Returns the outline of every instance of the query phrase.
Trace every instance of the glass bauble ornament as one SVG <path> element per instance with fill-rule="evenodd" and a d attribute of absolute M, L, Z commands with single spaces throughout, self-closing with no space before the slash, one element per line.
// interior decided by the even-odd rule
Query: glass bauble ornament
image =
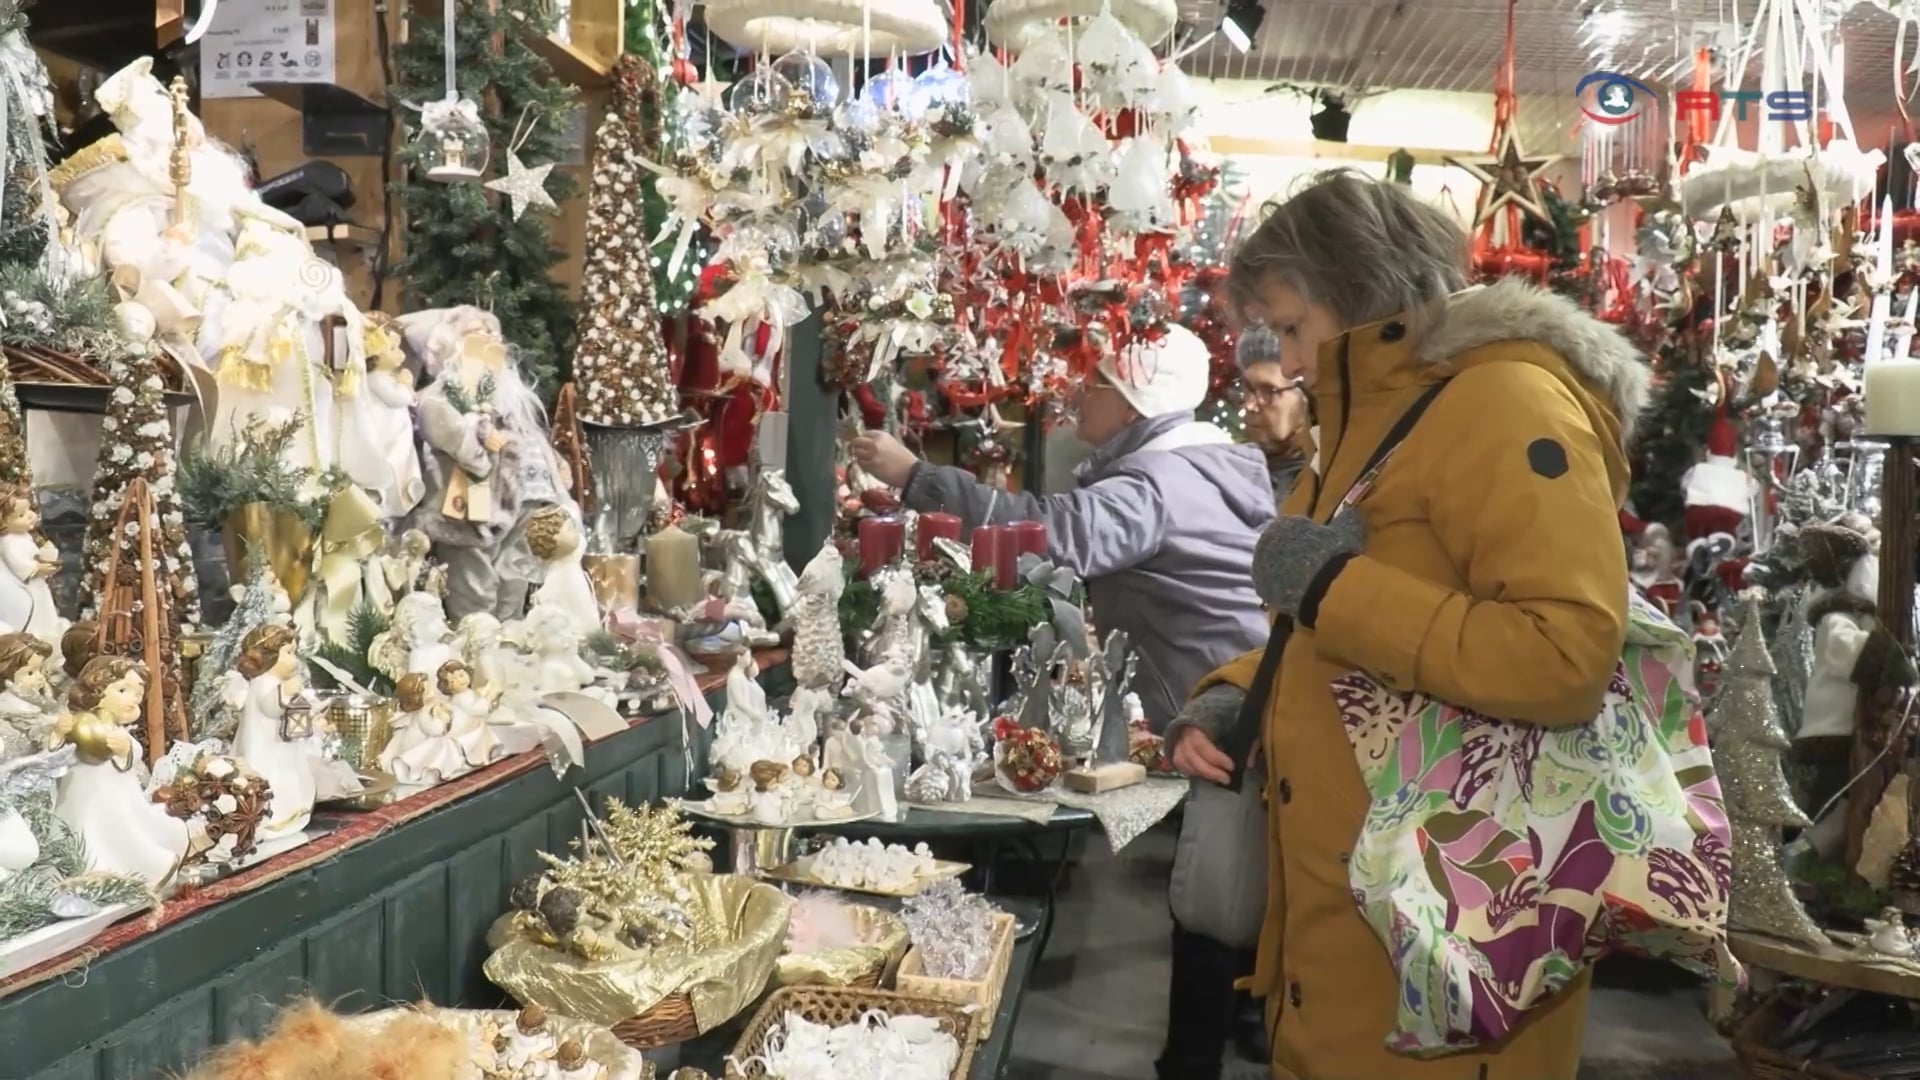
<path fill-rule="evenodd" d="M 868 81 L 862 91 L 862 99 L 882 111 L 906 111 L 914 90 L 913 80 L 899 73 L 888 71 L 875 76 Z"/>
<path fill-rule="evenodd" d="M 762 115 L 784 107 L 793 86 L 787 79 L 770 68 L 760 68 L 733 84 L 727 91 L 725 97 L 726 106 L 731 112 L 742 115 Z"/>
<path fill-rule="evenodd" d="M 923 109 L 938 106 L 948 106 L 968 101 L 970 94 L 967 78 L 950 67 L 944 61 L 914 77 L 914 95 Z"/>
<path fill-rule="evenodd" d="M 477 180 L 483 177 L 490 158 L 491 140 L 476 103 L 472 99 L 460 98 L 432 102 L 422 107 L 421 126 L 413 141 L 413 152 L 417 165 L 428 179 L 441 182 L 464 182 Z"/>
<path fill-rule="evenodd" d="M 814 110 L 822 114 L 829 112 L 838 102 L 840 94 L 839 82 L 830 65 L 818 56 L 800 53 L 790 53 L 771 64 L 771 71 L 785 79 L 795 93 L 803 94 Z"/>

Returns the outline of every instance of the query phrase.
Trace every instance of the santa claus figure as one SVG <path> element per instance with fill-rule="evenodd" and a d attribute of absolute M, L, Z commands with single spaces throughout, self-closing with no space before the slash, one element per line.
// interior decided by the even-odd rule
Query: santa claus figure
<path fill-rule="evenodd" d="M 1700 540 L 1718 534 L 1736 536 L 1752 508 L 1759 490 L 1757 482 L 1740 467 L 1736 457 L 1737 442 L 1733 426 L 1724 414 L 1713 419 L 1707 434 L 1707 454 L 1705 459 L 1688 470 L 1682 477 L 1685 531 L 1689 540 Z"/>
<path fill-rule="evenodd" d="M 1677 570 L 1677 551 L 1666 526 L 1658 523 L 1639 525 L 1637 536 L 1632 537 L 1630 555 L 1630 572 L 1632 580 L 1646 598 L 1670 618 L 1678 617 L 1683 596 L 1682 580 Z"/>

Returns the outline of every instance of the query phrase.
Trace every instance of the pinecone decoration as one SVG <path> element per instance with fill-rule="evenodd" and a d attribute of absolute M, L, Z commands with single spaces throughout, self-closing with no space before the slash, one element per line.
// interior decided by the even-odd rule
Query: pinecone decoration
<path fill-rule="evenodd" d="M 944 599 L 947 619 L 950 625 L 957 625 L 965 621 L 969 613 L 969 608 L 963 597 L 956 595 L 947 595 Z"/>
<path fill-rule="evenodd" d="M 794 677 L 799 686 L 819 688 L 829 686 L 844 673 L 845 649 L 837 611 L 830 599 L 823 595 L 802 595 L 794 610 L 795 635 L 791 663 Z"/>
<path fill-rule="evenodd" d="M 1920 839 L 1911 840 L 1894 860 L 1890 873 L 1890 889 L 1894 904 L 1908 915 L 1920 916 Z"/>

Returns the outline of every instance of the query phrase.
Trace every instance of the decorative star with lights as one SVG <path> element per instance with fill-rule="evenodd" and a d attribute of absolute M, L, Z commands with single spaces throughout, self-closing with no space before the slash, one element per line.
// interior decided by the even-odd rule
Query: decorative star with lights
<path fill-rule="evenodd" d="M 1529 156 L 1524 150 L 1513 127 L 1509 124 L 1499 135 L 1492 152 L 1484 156 L 1443 158 L 1446 164 L 1466 170 L 1483 183 L 1474 218 L 1476 228 L 1486 222 L 1496 211 L 1511 205 L 1549 226 L 1553 221 L 1541 196 L 1540 175 L 1562 159 L 1559 155 Z"/>
<path fill-rule="evenodd" d="M 528 169 L 516 154 L 509 152 L 507 175 L 484 183 L 486 188 L 506 195 L 511 202 L 513 219 L 518 221 L 530 204 L 550 211 L 557 211 L 557 206 L 545 187 L 549 174 L 554 167 L 554 163 L 547 163 Z"/>

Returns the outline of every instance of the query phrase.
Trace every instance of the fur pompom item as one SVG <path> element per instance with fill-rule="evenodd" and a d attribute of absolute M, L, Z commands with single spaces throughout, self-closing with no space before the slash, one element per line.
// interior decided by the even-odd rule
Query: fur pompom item
<path fill-rule="evenodd" d="M 863 943 L 862 935 L 851 906 L 834 893 L 813 890 L 798 897 L 791 914 L 786 942 L 786 951 L 793 954 L 810 954 L 855 947 Z"/>
<path fill-rule="evenodd" d="M 378 1037 L 365 1043 L 358 1054 L 350 1053 L 337 1076 L 363 1078 L 367 1080 L 454 1080 L 461 1075 L 461 1066 L 469 1062 L 471 1051 L 461 1033 L 421 1013 L 397 1018 L 381 1029 Z"/>

